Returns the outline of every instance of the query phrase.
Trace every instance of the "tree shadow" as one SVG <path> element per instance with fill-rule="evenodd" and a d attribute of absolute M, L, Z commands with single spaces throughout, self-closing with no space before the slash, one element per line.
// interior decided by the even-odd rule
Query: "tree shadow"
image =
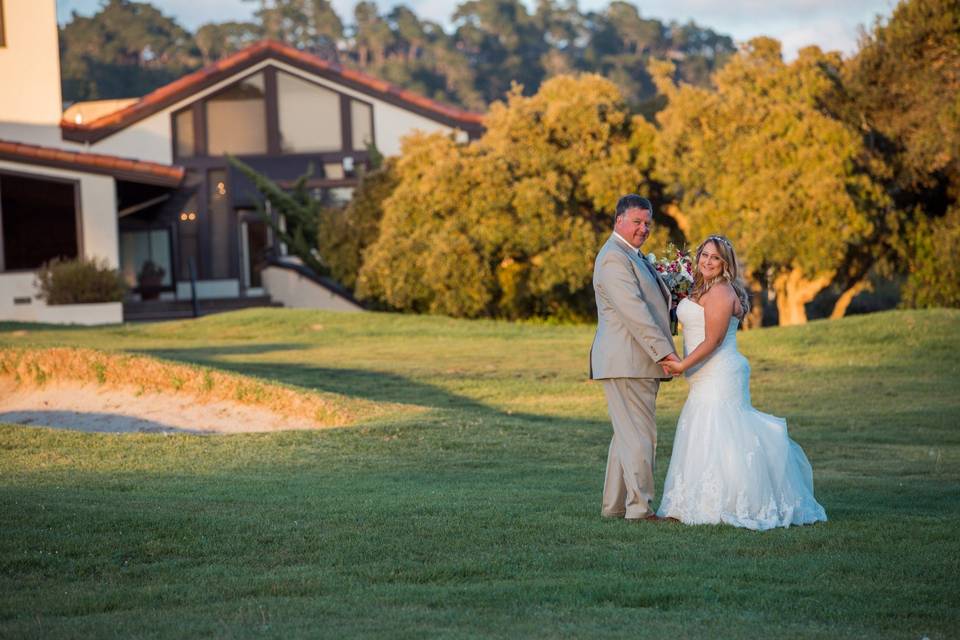
<path fill-rule="evenodd" d="M 0 321 L 0 334 L 6 333 L 21 332 L 28 334 L 34 332 L 72 332 L 89 331 L 91 327 L 77 324 L 59 324 L 28 322 L 13 321 Z"/>
<path fill-rule="evenodd" d="M 212 366 L 222 363 L 218 360 L 206 361 L 211 358 L 223 356 L 240 355 L 254 355 L 277 352 L 290 351 L 309 348 L 310 344 L 292 343 L 247 343 L 241 344 L 192 347 L 188 349 L 179 348 L 173 349 L 156 348 L 150 349 L 132 349 L 128 351 L 157 357 Z M 178 354 L 185 351 L 197 357 L 193 359 L 183 358 Z"/>
<path fill-rule="evenodd" d="M 449 392 L 436 386 L 420 382 L 398 374 L 383 371 L 315 366 L 286 362 L 241 362 L 220 360 L 218 356 L 260 353 L 291 348 L 298 345 L 252 345 L 248 347 L 204 347 L 185 349 L 156 349 L 138 350 L 138 353 L 180 362 L 199 365 L 318 391 L 334 393 L 349 397 L 378 402 L 407 404 L 442 409 L 489 410 L 487 406 L 472 399 Z"/>
<path fill-rule="evenodd" d="M 471 398 L 451 392 L 443 388 L 391 372 L 365 369 L 328 367 L 286 362 L 239 362 L 216 359 L 219 355 L 268 352 L 270 347 L 289 348 L 296 345 L 252 345 L 252 346 L 176 349 L 156 349 L 138 350 L 138 353 L 185 363 L 194 364 L 273 381 L 310 390 L 333 393 L 347 397 L 376 402 L 406 404 L 438 410 L 466 411 L 485 418 L 496 417 L 529 424 L 599 425 L 606 422 L 588 419 L 575 419 L 558 416 L 519 412 L 505 412 Z"/>

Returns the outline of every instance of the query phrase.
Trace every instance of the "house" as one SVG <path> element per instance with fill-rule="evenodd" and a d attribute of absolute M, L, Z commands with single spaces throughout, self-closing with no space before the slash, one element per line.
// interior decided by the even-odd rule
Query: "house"
<path fill-rule="evenodd" d="M 256 192 L 224 159 L 228 153 L 283 184 L 314 168 L 310 184 L 316 196 L 331 204 L 348 202 L 372 146 L 385 155 L 398 154 L 402 137 L 415 130 L 446 133 L 465 141 L 482 132 L 482 116 L 453 108 L 274 41 L 264 41 L 136 99 L 78 103 L 62 112 L 55 0 L 0 0 L 0 83 L 4 95 L 0 111 L 0 319 L 82 321 L 61 308 L 48 308 L 35 296 L 34 272 L 43 262 L 58 256 L 98 256 L 119 267 L 131 288 L 127 317 L 154 304 L 173 309 L 192 298 L 236 303 L 273 301 L 295 306 L 357 308 L 328 282 L 312 282 L 298 265 L 264 259 L 273 242 L 269 228 L 256 211 Z M 152 283 L 141 281 L 146 263 L 154 265 Z M 143 301 L 153 293 L 159 298 L 155 304 Z"/>

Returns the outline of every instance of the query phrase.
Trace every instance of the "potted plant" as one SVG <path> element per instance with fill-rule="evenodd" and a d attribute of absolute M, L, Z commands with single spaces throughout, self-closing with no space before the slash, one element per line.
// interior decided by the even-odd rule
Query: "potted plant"
<path fill-rule="evenodd" d="M 137 278 L 142 301 L 143 300 L 152 300 L 158 297 L 163 284 L 163 280 L 165 273 L 165 269 L 148 259 L 142 266 Z"/>

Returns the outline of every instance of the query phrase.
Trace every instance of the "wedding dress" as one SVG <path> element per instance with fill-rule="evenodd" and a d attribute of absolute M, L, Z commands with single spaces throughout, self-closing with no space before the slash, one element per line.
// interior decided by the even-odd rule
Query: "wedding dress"
<path fill-rule="evenodd" d="M 811 466 L 802 449 L 789 438 L 784 420 L 758 411 L 752 407 L 749 389 L 750 367 L 745 357 L 738 352 L 736 341 L 738 318 L 732 317 L 722 343 L 708 358 L 687 371 L 689 394 L 680 415 L 658 516 L 675 518 L 687 524 L 712 524 L 723 523 L 755 530 L 826 521 L 825 510 L 814 498 Z M 691 353 L 705 338 L 704 308 L 689 299 L 683 299 L 676 310 L 683 327 L 684 355 Z"/>

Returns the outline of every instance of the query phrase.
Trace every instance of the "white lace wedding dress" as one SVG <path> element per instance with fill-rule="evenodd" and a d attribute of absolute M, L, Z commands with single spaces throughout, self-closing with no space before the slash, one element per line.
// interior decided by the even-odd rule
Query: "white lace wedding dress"
<path fill-rule="evenodd" d="M 679 419 L 673 449 L 658 515 L 675 518 L 687 524 L 726 524 L 757 530 L 811 523 L 827 520 L 824 508 L 814 499 L 812 469 L 802 449 L 789 438 L 784 420 L 758 411 L 752 407 L 749 389 L 750 367 L 745 357 L 738 352 L 736 341 L 738 319 L 734 317 L 720 346 L 707 359 L 686 372 L 690 390 Z M 705 323 L 703 307 L 685 298 L 676 310 L 683 327 L 685 356 L 705 338 Z"/>

